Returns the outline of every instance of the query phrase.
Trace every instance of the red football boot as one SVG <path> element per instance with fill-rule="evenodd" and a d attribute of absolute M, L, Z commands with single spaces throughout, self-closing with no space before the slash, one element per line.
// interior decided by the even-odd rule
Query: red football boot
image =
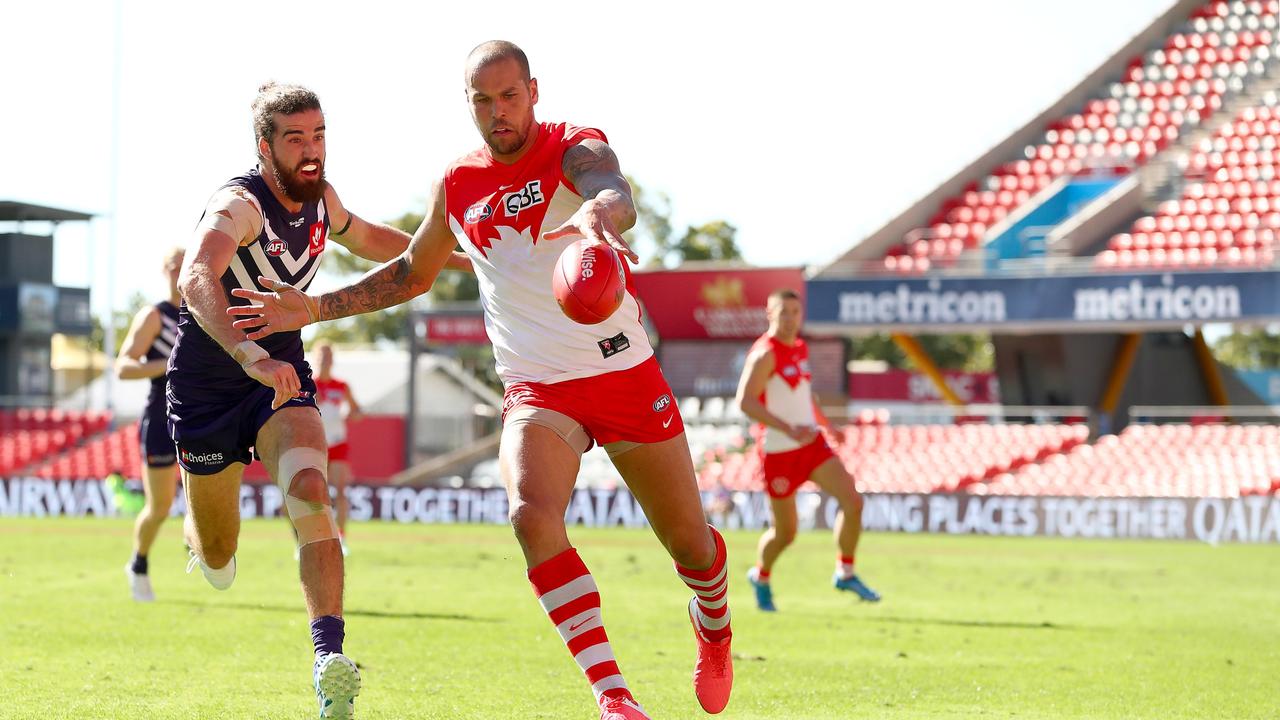
<path fill-rule="evenodd" d="M 720 713 L 727 705 L 731 694 L 733 679 L 733 671 L 730 645 L 731 636 L 715 642 L 705 639 L 698 625 L 696 611 L 697 613 L 696 597 L 690 600 L 689 612 L 698 646 L 698 655 L 693 675 L 693 681 L 695 694 L 704 711 L 710 714 Z"/>

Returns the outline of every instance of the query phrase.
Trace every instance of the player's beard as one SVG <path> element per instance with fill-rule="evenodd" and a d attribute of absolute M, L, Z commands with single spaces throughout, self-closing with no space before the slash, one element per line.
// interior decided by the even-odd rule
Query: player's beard
<path fill-rule="evenodd" d="M 511 130 L 512 134 L 501 140 L 495 138 L 492 132 L 486 136 L 486 142 L 493 151 L 501 155 L 505 155 L 513 153 L 523 147 L 528 137 L 529 129 L 526 127 L 523 132 L 519 132 L 514 126 L 504 125 L 503 128 Z"/>
<path fill-rule="evenodd" d="M 277 184 L 288 198 L 295 202 L 304 203 L 315 203 L 322 199 L 325 191 L 328 188 L 324 173 L 324 163 L 320 160 L 302 160 L 294 170 L 286 169 L 272 150 L 272 168 L 275 180 Z M 319 174 L 316 180 L 303 180 L 298 173 L 300 167 L 313 162 L 319 167 Z"/>

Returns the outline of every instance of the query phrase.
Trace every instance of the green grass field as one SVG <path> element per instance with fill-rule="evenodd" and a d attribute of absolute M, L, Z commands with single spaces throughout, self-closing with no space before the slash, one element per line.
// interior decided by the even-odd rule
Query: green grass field
<path fill-rule="evenodd" d="M 832 555 L 826 534 L 804 534 L 774 572 L 779 615 L 757 613 L 742 574 L 753 559 L 754 534 L 730 532 L 737 685 L 725 718 L 1280 718 L 1280 547 L 870 534 L 860 554 L 860 572 L 886 599 L 874 607 L 829 589 Z M 225 594 L 212 591 L 198 573 L 186 576 L 178 522 L 167 523 L 150 559 L 158 603 L 138 606 L 128 599 L 122 568 L 130 549 L 127 520 L 2 519 L 0 528 L 0 718 L 309 718 L 315 714 L 310 678 L 311 649 L 288 532 L 281 522 L 253 521 L 243 526 L 237 584 Z M 361 720 L 554 718 L 588 720 L 596 717 L 587 686 L 531 594 L 508 528 L 378 525 L 354 525 L 347 577 L 347 650 L 363 667 L 364 691 L 357 704 Z M 692 640 L 684 608 L 688 594 L 654 539 L 644 531 L 576 531 L 574 538 L 602 590 L 606 623 L 628 682 L 655 720 L 704 717 L 691 692 Z"/>

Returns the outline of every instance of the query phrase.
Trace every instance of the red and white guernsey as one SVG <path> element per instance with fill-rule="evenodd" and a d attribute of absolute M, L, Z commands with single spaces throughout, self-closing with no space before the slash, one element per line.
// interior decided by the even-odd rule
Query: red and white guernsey
<path fill-rule="evenodd" d="M 343 411 L 349 386 L 344 382 L 335 378 L 325 380 L 315 379 L 316 391 L 315 399 L 320 412 L 327 445 L 332 446 L 346 442 L 347 436 L 346 422 Z"/>
<path fill-rule="evenodd" d="M 576 212 L 584 200 L 561 170 L 564 150 L 588 139 L 607 140 L 599 130 L 564 124 L 541 123 L 535 126 L 537 137 L 531 149 L 512 166 L 494 160 L 487 145 L 457 160 L 446 171 L 444 183 L 450 227 L 469 256 L 478 279 L 487 332 L 494 349 L 497 371 L 506 386 L 519 382 L 554 383 L 629 369 L 649 359 L 653 353 L 640 320 L 640 311 L 628 268 L 627 293 L 620 308 L 607 321 L 594 325 L 581 325 L 565 317 L 552 293 L 552 270 L 565 247 L 582 236 L 576 235 L 549 242 L 541 235 L 558 227 Z"/>
<path fill-rule="evenodd" d="M 756 339 L 751 352 L 772 351 L 775 361 L 775 367 L 767 382 L 760 399 L 770 413 L 789 424 L 813 427 L 817 425 L 812 396 L 811 375 L 807 345 L 803 339 L 797 338 L 792 345 L 788 345 L 767 334 Z M 761 426 L 763 434 L 763 448 L 765 453 L 779 453 L 797 449 L 801 445 L 781 431 L 767 426 Z"/>

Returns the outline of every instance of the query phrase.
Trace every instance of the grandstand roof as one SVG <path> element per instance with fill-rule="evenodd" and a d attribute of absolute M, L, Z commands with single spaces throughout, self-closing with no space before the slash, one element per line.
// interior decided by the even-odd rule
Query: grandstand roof
<path fill-rule="evenodd" d="M 43 221 L 52 222 L 75 221 L 89 221 L 95 216 L 88 213 L 21 202 L 0 200 L 0 221 L 30 221 L 34 222 Z"/>

